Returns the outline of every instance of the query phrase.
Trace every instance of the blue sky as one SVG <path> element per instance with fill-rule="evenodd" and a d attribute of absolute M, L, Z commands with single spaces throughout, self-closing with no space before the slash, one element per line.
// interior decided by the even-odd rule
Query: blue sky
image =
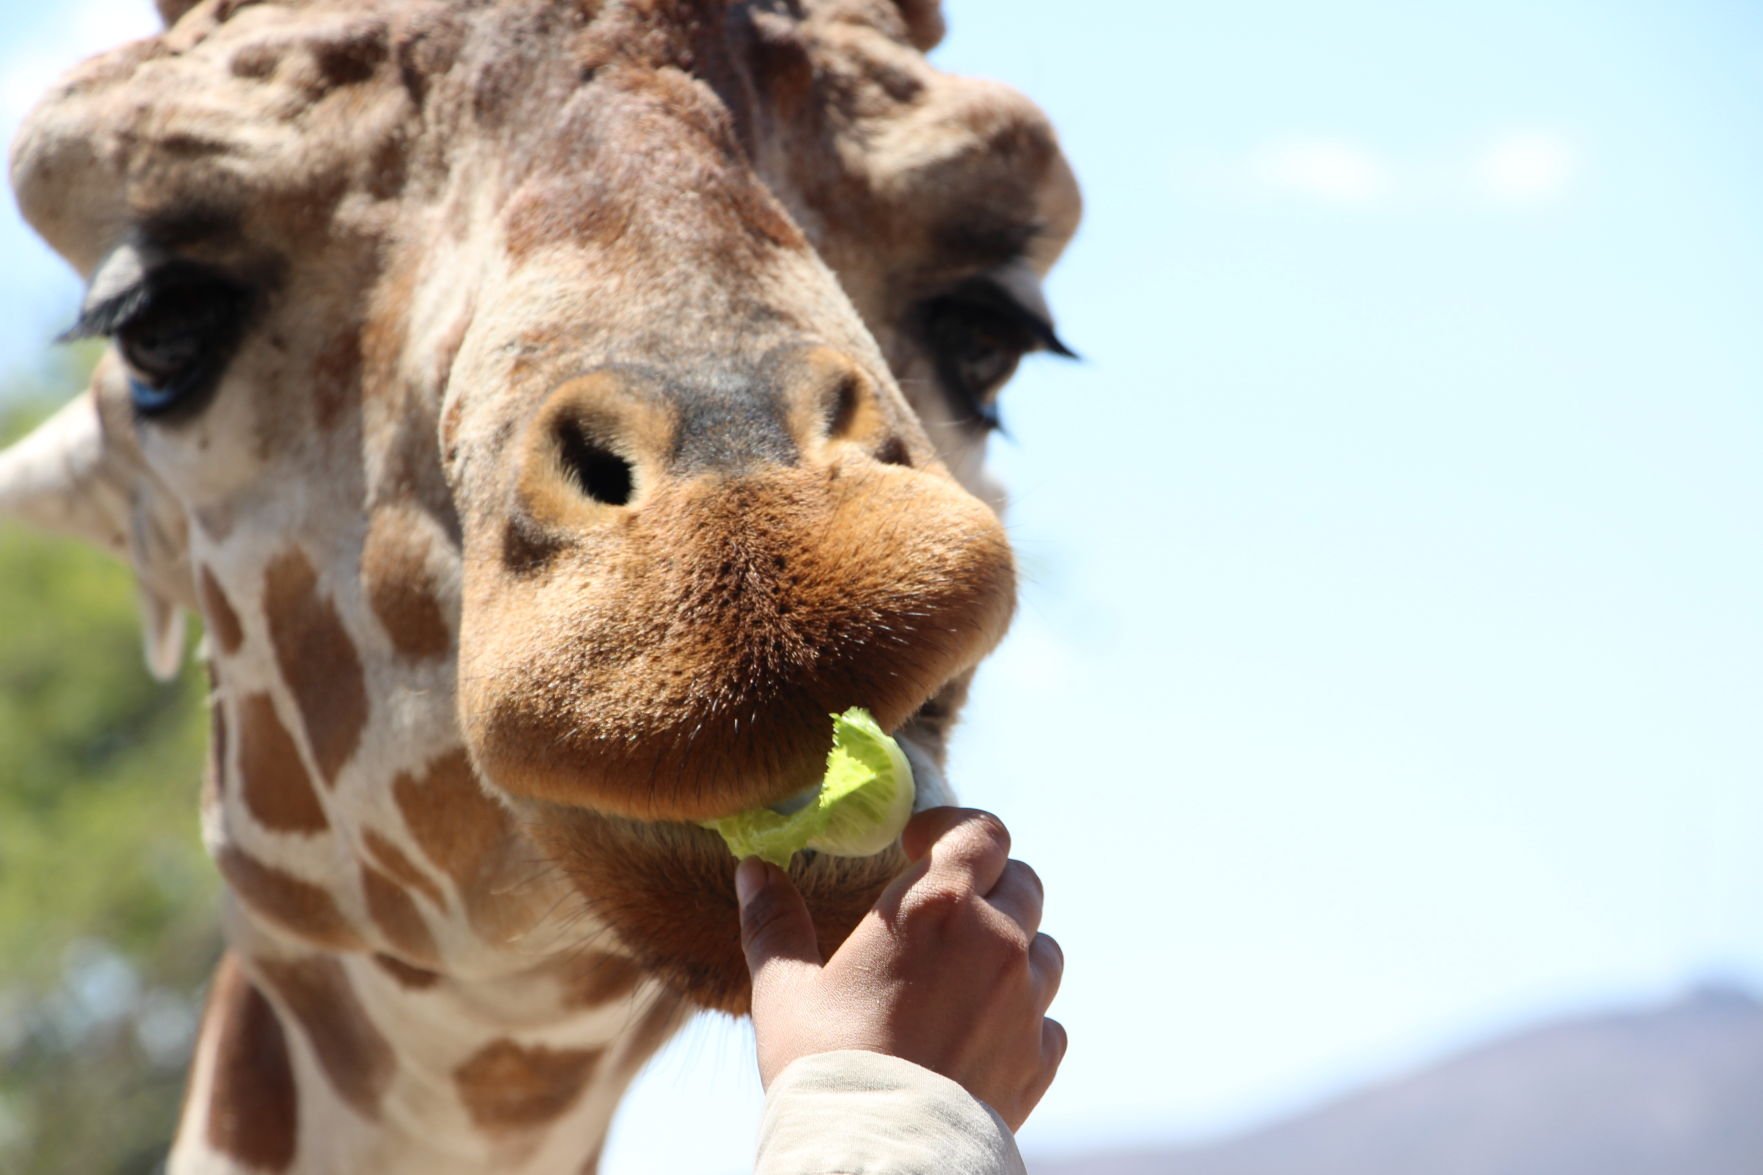
<path fill-rule="evenodd" d="M 1032 361 L 1005 395 L 1012 440 L 997 447 L 1026 582 L 1017 628 L 980 680 L 952 771 L 966 798 L 1002 813 L 1049 887 L 1047 927 L 1064 942 L 1070 968 L 1056 1008 L 1074 1040 L 1064 1072 L 1022 1140 L 1042 1152 L 1223 1132 L 1502 1030 L 1572 1009 L 1658 1002 L 1707 977 L 1763 984 L 1763 153 L 1763 10 L 1744 2 L 1199 4 L 949 0 L 944 67 L 1010 80 L 1050 111 L 1087 190 L 1088 220 L 1049 289 L 1064 334 L 1087 362 Z M 758 1096 L 742 1028 L 694 1026 L 646 1075 L 614 1135 L 607 1173 L 737 1170 L 752 1138 Z M 73 288 L 1 224 L 0 351 L 20 360 L 73 309 Z M 10 4 L 6 111 L 42 61 L 40 9 Z M 99 43 L 148 6 L 83 0 L 61 14 Z"/>

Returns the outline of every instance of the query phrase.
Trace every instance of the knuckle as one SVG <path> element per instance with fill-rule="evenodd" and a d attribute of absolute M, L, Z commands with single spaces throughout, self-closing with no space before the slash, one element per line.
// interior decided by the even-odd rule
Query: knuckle
<path fill-rule="evenodd" d="M 1002 953 L 1014 961 L 1026 961 L 1031 953 L 1034 937 L 1012 918 L 994 912 L 988 920 L 992 928 L 992 937 Z"/>
<path fill-rule="evenodd" d="M 1011 918 L 993 912 L 984 918 L 983 932 L 975 937 L 978 944 L 983 947 L 985 959 L 1002 975 L 1026 975 L 1031 958 L 1033 943 L 1031 936 Z"/>
<path fill-rule="evenodd" d="M 970 863 L 1002 863 L 1008 856 L 1010 841 L 1008 832 L 998 818 L 987 812 L 971 809 L 942 838 L 935 856 L 941 858 L 945 864 L 952 861 Z"/>
<path fill-rule="evenodd" d="M 1056 1068 L 1063 1060 L 1069 1045 L 1069 1038 L 1063 1025 L 1057 1020 L 1048 1018 L 1043 1021 L 1043 1042 L 1047 1056 L 1052 1066 Z"/>
<path fill-rule="evenodd" d="M 1006 941 L 994 950 L 993 954 L 996 982 L 1001 990 L 1006 990 L 1026 1000 L 1032 997 L 1035 987 L 1031 969 L 1027 964 L 1028 953 L 1026 947 Z"/>
<path fill-rule="evenodd" d="M 1056 998 L 1063 981 L 1064 958 L 1058 944 L 1046 936 L 1038 936 L 1030 949 L 1029 968 L 1040 1006 L 1043 1011 Z"/>
<path fill-rule="evenodd" d="M 907 923 L 944 921 L 956 917 L 974 896 L 970 888 L 955 878 L 929 873 L 908 889 L 901 902 L 901 916 Z"/>
<path fill-rule="evenodd" d="M 979 838 L 980 842 L 995 851 L 1001 851 L 1007 856 L 1010 844 L 1010 835 L 1007 828 L 999 818 L 989 811 L 973 809 L 965 824 L 971 834 Z"/>

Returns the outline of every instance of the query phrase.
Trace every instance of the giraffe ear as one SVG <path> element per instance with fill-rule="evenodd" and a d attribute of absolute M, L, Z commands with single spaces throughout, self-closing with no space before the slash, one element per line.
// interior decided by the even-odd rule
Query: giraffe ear
<path fill-rule="evenodd" d="M 83 392 L 25 438 L 0 454 L 0 517 L 11 517 L 44 529 L 80 538 L 129 562 L 135 573 L 148 669 L 162 681 L 175 676 L 182 660 L 186 608 L 192 604 L 184 522 L 129 443 L 110 443 L 92 391 Z"/>
<path fill-rule="evenodd" d="M 119 557 L 127 554 L 129 519 L 126 472 L 115 467 L 120 463 L 107 459 L 94 395 L 89 390 L 80 394 L 34 431 L 0 454 L 0 513 L 48 530 L 79 537 Z"/>

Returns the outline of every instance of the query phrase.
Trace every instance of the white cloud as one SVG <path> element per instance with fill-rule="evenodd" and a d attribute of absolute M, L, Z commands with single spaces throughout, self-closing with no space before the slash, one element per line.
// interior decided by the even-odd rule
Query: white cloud
<path fill-rule="evenodd" d="M 1394 153 L 1367 146 L 1341 135 L 1296 137 L 1272 141 L 1238 160 L 1227 172 L 1238 191 L 1244 182 L 1259 192 L 1345 209 L 1461 211 L 1489 207 L 1530 211 L 1555 203 L 1567 196 L 1579 173 L 1579 157 L 1567 138 L 1550 130 L 1513 129 L 1491 135 L 1478 147 L 1462 145 L 1431 152 Z"/>
<path fill-rule="evenodd" d="M 1331 138 L 1308 138 L 1277 143 L 1258 152 L 1252 162 L 1253 176 L 1264 186 L 1339 205 L 1364 206 L 1380 203 L 1391 195 L 1393 187 L 1392 169 L 1373 153 L 1349 141 Z"/>
<path fill-rule="evenodd" d="M 1477 191 L 1486 198 L 1501 205 L 1534 206 L 1550 203 L 1562 197 L 1574 179 L 1577 164 L 1573 151 L 1559 136 L 1546 132 L 1526 131 L 1506 134 L 1494 140 L 1474 161 L 1473 174 Z"/>

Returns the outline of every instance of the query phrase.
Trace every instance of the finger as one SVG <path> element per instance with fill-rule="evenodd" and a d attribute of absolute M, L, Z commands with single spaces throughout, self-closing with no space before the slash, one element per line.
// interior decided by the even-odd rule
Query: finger
<path fill-rule="evenodd" d="M 1011 859 L 1006 864 L 998 881 L 984 897 L 992 906 L 1012 919 L 1031 937 L 1035 935 L 1041 922 L 1044 898 L 1043 886 L 1038 876 L 1032 868 L 1022 861 Z"/>
<path fill-rule="evenodd" d="M 1047 1018 L 1043 1020 L 1042 1035 L 1042 1055 L 1043 1063 L 1048 1072 L 1048 1083 L 1066 1055 L 1069 1043 L 1066 1031 L 1060 1022 L 1051 1018 Z"/>
<path fill-rule="evenodd" d="M 1064 965 L 1064 956 L 1059 944 L 1049 935 L 1037 933 L 1029 948 L 1029 962 L 1031 978 L 1037 997 L 1037 1008 L 1044 1013 L 1056 995 L 1061 985 Z"/>
<path fill-rule="evenodd" d="M 992 814 L 975 809 L 952 807 L 935 807 L 916 813 L 907 823 L 902 833 L 902 847 L 910 860 L 918 861 L 928 854 L 933 844 L 958 825 L 978 817 L 983 817 L 997 824 L 997 829 L 1003 836 L 1007 856 L 1009 843 L 1007 830 Z"/>
<path fill-rule="evenodd" d="M 1009 857 L 1010 838 L 1007 829 L 997 817 L 988 812 L 966 809 L 947 809 L 951 814 L 928 847 L 931 873 L 951 874 L 982 894 L 990 891 L 997 882 Z"/>
<path fill-rule="evenodd" d="M 803 900 L 782 870 L 751 856 L 738 865 L 735 881 L 740 907 L 741 941 L 753 982 L 753 1000 L 755 1007 L 778 995 L 801 967 L 819 968 L 821 962 L 814 925 Z"/>
<path fill-rule="evenodd" d="M 1045 1018 L 1042 1025 L 1041 1067 L 1035 1081 L 1031 1086 L 1032 1096 L 1024 1111 L 1025 1119 L 1029 1110 L 1038 1102 L 1054 1079 L 1068 1049 L 1069 1041 L 1066 1031 L 1060 1022 L 1051 1018 Z"/>
<path fill-rule="evenodd" d="M 1052 1084 L 1065 1054 L 1068 1042 L 1063 1026 L 1055 1020 L 1047 1019 L 1042 1021 L 1041 1036 L 1040 1062 L 1025 1086 L 1017 1103 L 1007 1112 L 1001 1110 L 1013 1132 L 1019 1131 Z"/>

